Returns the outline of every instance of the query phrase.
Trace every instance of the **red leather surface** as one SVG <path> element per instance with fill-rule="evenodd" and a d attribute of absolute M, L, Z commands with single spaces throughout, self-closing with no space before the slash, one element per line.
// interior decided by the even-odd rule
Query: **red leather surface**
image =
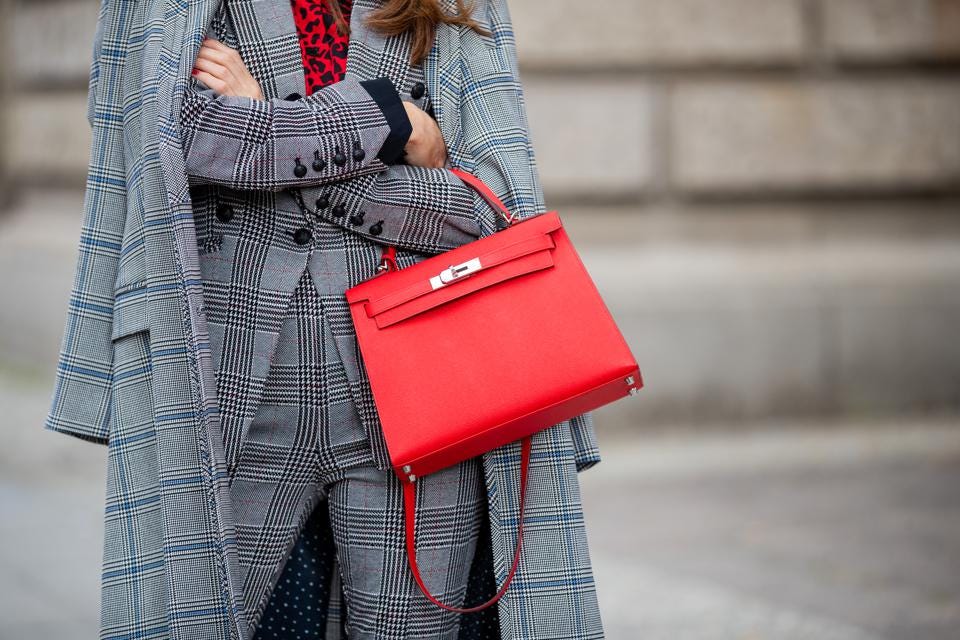
<path fill-rule="evenodd" d="M 410 482 L 402 465 L 410 465 L 415 476 L 443 468 L 629 394 L 626 376 L 634 375 L 634 388 L 642 385 L 638 365 L 569 239 L 556 212 L 549 212 L 522 220 L 493 234 L 396 271 L 386 271 L 346 291 L 361 352 L 395 471 L 404 482 Z M 554 246 L 501 262 L 430 292 L 413 295 L 396 293 L 425 290 L 431 277 L 454 264 L 548 234 Z M 553 261 L 482 287 L 486 278 L 497 280 L 497 272 L 548 253 Z"/>
<path fill-rule="evenodd" d="M 541 268 L 552 265 L 552 253 L 546 251 L 555 247 L 551 236 L 546 233 L 542 235 L 534 235 L 518 242 L 492 249 L 471 258 L 479 259 L 480 270 L 462 277 L 438 290 L 432 287 L 429 280 L 419 278 L 409 285 L 370 300 L 366 307 L 368 315 L 371 317 L 430 293 L 430 301 L 419 300 L 429 305 L 424 308 L 431 308 L 440 302 L 454 298 L 501 281 L 512 273 L 517 274 L 528 271 L 527 266 Z M 532 254 L 536 254 L 531 260 L 522 260 Z M 492 275 L 491 270 L 499 275 Z"/>

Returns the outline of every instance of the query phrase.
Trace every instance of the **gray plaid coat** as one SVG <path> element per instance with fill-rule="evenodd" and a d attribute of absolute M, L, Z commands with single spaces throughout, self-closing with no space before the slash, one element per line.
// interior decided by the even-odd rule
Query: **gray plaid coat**
<path fill-rule="evenodd" d="M 93 51 L 88 112 L 93 136 L 76 273 L 46 428 L 108 446 L 100 638 L 190 638 L 247 640 L 251 634 L 242 593 L 228 472 L 238 442 L 221 421 L 201 275 L 201 258 L 220 238 L 208 213 L 224 200 L 265 215 L 301 194 L 308 205 L 323 194 L 345 207 L 337 212 L 311 208 L 314 214 L 343 229 L 337 277 L 343 290 L 374 274 L 383 242 L 395 244 L 400 268 L 498 229 L 498 217 L 448 171 L 384 165 L 375 156 L 387 133 L 384 119 L 358 81 L 386 76 L 411 99 L 435 113 L 453 164 L 478 175 L 520 218 L 545 211 L 530 141 L 506 0 L 475 0 L 474 15 L 493 35 L 441 24 L 430 56 L 419 69 L 408 65 L 409 37 L 383 38 L 361 24 L 377 0 L 355 0 L 346 79 L 304 98 L 289 95 L 304 90 L 299 46 L 288 0 L 102 0 Z M 603 638 L 576 474 L 601 460 L 589 412 L 539 432 L 533 438 L 524 551 L 510 590 L 497 602 L 502 638 Z M 512 559 L 518 521 L 519 441 L 483 454 L 495 575 L 501 585 Z M 212 35 L 237 48 L 263 88 L 266 101 L 214 96 L 190 75 L 203 36 Z M 350 388 L 381 467 L 389 464 L 345 299 L 331 314 L 334 339 L 350 378 Z M 294 157 L 310 165 L 315 149 L 326 158 L 344 149 L 349 161 L 296 176 Z M 424 96 L 409 95 L 409 84 L 422 77 Z M 370 217 L 360 222 L 354 215 L 361 209 Z M 441 0 L 452 12 L 455 0 Z"/>

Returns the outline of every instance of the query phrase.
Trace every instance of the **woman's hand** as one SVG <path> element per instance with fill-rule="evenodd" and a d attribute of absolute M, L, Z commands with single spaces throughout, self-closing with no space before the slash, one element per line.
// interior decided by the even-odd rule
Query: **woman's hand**
<path fill-rule="evenodd" d="M 410 102 L 404 101 L 403 104 L 412 125 L 412 132 L 404 149 L 406 153 L 404 160 L 410 165 L 428 168 L 443 168 L 447 161 L 447 150 L 439 128 L 435 120 L 420 108 Z"/>
<path fill-rule="evenodd" d="M 259 100 L 263 100 L 264 96 L 259 84 L 250 73 L 240 56 L 238 51 L 212 38 L 205 38 L 198 53 L 193 72 L 196 77 L 208 87 L 221 95 L 250 97 Z"/>
<path fill-rule="evenodd" d="M 193 72 L 198 79 L 215 92 L 222 95 L 245 96 L 260 100 L 264 99 L 261 87 L 250 73 L 240 56 L 238 51 L 213 38 L 205 38 L 198 53 Z M 420 108 L 404 100 L 403 104 L 412 125 L 412 131 L 405 148 L 405 162 L 410 165 L 431 168 L 443 168 L 447 161 L 447 149 L 436 121 Z"/>

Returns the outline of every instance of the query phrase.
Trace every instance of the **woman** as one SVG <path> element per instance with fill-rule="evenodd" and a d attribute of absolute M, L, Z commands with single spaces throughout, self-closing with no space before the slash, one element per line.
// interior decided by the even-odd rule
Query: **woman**
<path fill-rule="evenodd" d="M 291 204 L 304 201 L 302 192 L 264 193 L 254 196 L 271 204 L 254 212 L 244 205 L 254 186 L 278 187 L 283 182 L 253 185 L 222 174 L 258 157 L 249 147 L 225 164 L 221 149 L 236 137 L 223 131 L 223 124 L 248 119 L 249 105 L 239 101 L 217 101 L 215 95 L 264 99 L 263 91 L 237 51 L 220 40 L 232 40 L 228 19 L 214 22 L 218 37 L 204 40 L 192 72 L 209 90 L 195 90 L 184 102 L 182 122 L 187 170 L 196 186 L 192 194 L 198 219 L 206 308 L 217 372 L 220 409 L 235 503 L 256 505 L 236 512 L 240 555 L 250 621 L 264 639 L 314 635 L 328 626 L 324 607 L 305 608 L 307 602 L 328 602 L 332 556 L 324 515 L 329 508 L 346 600 L 346 628 L 363 637 L 456 637 L 460 616 L 425 601 L 410 578 L 405 549 L 402 511 L 396 508 L 402 487 L 390 467 L 379 432 L 375 433 L 381 456 L 377 460 L 349 393 L 349 382 L 337 351 L 321 347 L 333 341 L 327 309 L 339 304 L 347 284 L 345 271 L 335 272 L 350 232 L 310 211 L 305 215 Z M 411 68 L 409 101 L 402 101 L 390 77 L 359 81 L 345 77 L 349 4 L 309 1 L 291 2 L 304 65 L 304 87 L 286 98 L 314 97 L 332 84 L 340 92 L 354 91 L 350 113 L 375 112 L 368 129 L 359 129 L 349 157 L 335 143 L 314 152 L 309 173 L 327 183 L 372 171 L 377 165 L 363 162 L 368 154 L 388 166 L 403 160 L 407 166 L 442 169 L 448 157 L 438 124 L 412 101 L 424 100 L 422 74 Z M 433 508 L 421 518 L 421 528 L 436 530 L 435 549 L 447 560 L 429 567 L 442 581 L 433 580 L 449 603 L 460 607 L 486 504 L 479 459 L 473 459 L 420 481 Z M 460 205 L 433 216 L 444 223 L 458 213 L 457 226 L 442 224 L 444 242 L 454 246 L 481 234 L 468 192 L 460 185 Z M 498 637 L 493 608 L 470 616 L 469 625 L 489 631 L 484 637 Z M 397 32 L 405 31 L 394 7 L 384 6 L 371 13 L 367 22 L 385 21 Z M 250 342 L 244 333 L 255 332 L 263 345 L 256 358 L 263 366 L 251 365 L 244 356 Z M 407 182 L 419 181 L 422 194 L 440 191 L 430 176 L 397 172 Z M 325 117 L 324 125 L 337 125 L 333 139 L 349 128 L 342 117 Z M 381 132 L 387 123 L 383 144 L 360 142 L 368 131 Z M 386 219 L 365 221 L 363 231 L 373 234 Z M 479 28 L 469 16 L 437 17 Z M 300 145 L 304 132 L 291 129 L 290 146 Z M 322 508 L 301 533 L 304 521 L 319 502 Z M 269 139 L 269 132 L 244 133 L 244 138 Z M 241 290 L 257 282 L 256 300 Z M 319 210 L 341 206 L 330 197 Z M 392 220 L 377 235 L 391 237 Z M 391 620 L 382 611 L 407 611 Z M 288 177 L 297 178 L 297 166 L 296 160 Z M 385 219 L 399 212 L 383 211 Z M 277 314 L 287 309 L 278 326 Z"/>
<path fill-rule="evenodd" d="M 478 0 L 470 9 L 450 0 L 356 0 L 349 9 L 349 50 L 342 78 L 319 87 L 306 86 L 301 35 L 289 0 L 146 2 L 138 10 L 103 2 L 91 78 L 90 115 L 96 149 L 85 204 L 84 238 L 118 237 L 119 243 L 83 242 L 74 299 L 110 302 L 109 355 L 89 304 L 72 304 L 48 427 L 109 445 L 102 636 L 253 638 L 271 615 L 296 603 L 291 580 L 310 567 L 311 538 L 300 535 L 312 513 L 321 526 L 328 507 L 339 569 L 299 597 L 313 607 L 342 579 L 347 631 L 351 638 L 454 638 L 475 619 L 437 608 L 420 594 L 406 564 L 400 485 L 392 472 L 342 292 L 376 272 L 383 242 L 396 246 L 399 268 L 497 230 L 497 215 L 445 167 L 460 166 L 481 178 L 521 218 L 543 210 L 518 79 L 508 12 L 503 0 Z M 498 615 L 494 632 L 505 638 L 602 638 L 575 473 L 600 461 L 589 413 L 534 434 L 523 555 L 509 592 L 488 610 Z M 478 585 L 470 604 L 486 600 L 506 577 L 516 538 L 520 443 L 514 443 L 421 479 L 418 530 L 421 569 L 433 593 L 451 604 L 465 603 L 467 585 Z M 87 370 L 108 372 L 107 383 L 79 370 Z M 472 562 L 488 550 L 491 562 Z M 105 297 L 102 282 L 115 283 Z"/>

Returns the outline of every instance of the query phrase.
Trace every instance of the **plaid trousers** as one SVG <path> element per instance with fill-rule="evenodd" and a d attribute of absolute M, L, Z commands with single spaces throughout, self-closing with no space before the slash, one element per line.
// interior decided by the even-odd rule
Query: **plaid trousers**
<path fill-rule="evenodd" d="M 279 305 L 287 297 L 278 330 L 273 334 L 247 319 L 258 335 L 258 357 L 270 365 L 244 372 L 232 368 L 233 350 L 249 348 L 230 313 L 237 300 L 238 283 L 223 282 L 217 262 L 229 261 L 236 268 L 249 248 L 212 252 L 204 281 L 209 318 L 226 320 L 211 336 L 224 428 L 243 432 L 227 436 L 240 447 L 230 477 L 247 616 L 259 640 L 305 637 L 341 637 L 340 622 L 349 637 L 385 640 L 393 638 L 458 639 L 461 620 L 481 614 L 458 614 L 437 607 L 422 595 L 408 566 L 404 529 L 403 488 L 394 472 L 376 467 L 369 440 L 347 388 L 346 374 L 325 317 L 325 297 L 343 294 L 343 284 L 325 265 L 325 226 L 313 225 L 317 240 L 291 296 L 265 272 L 255 295 Z M 441 601 L 463 606 L 471 573 L 487 505 L 481 458 L 477 457 L 422 478 L 418 484 L 417 527 L 418 560 L 425 583 Z M 283 256 L 290 229 L 304 223 L 296 214 L 277 209 L 271 236 L 227 240 L 226 245 L 245 243 L 274 254 L 275 271 L 283 274 L 284 268 L 276 258 Z M 337 563 L 324 554 L 320 537 L 327 511 Z M 237 390 L 260 394 L 253 416 L 244 410 L 251 400 Z"/>

